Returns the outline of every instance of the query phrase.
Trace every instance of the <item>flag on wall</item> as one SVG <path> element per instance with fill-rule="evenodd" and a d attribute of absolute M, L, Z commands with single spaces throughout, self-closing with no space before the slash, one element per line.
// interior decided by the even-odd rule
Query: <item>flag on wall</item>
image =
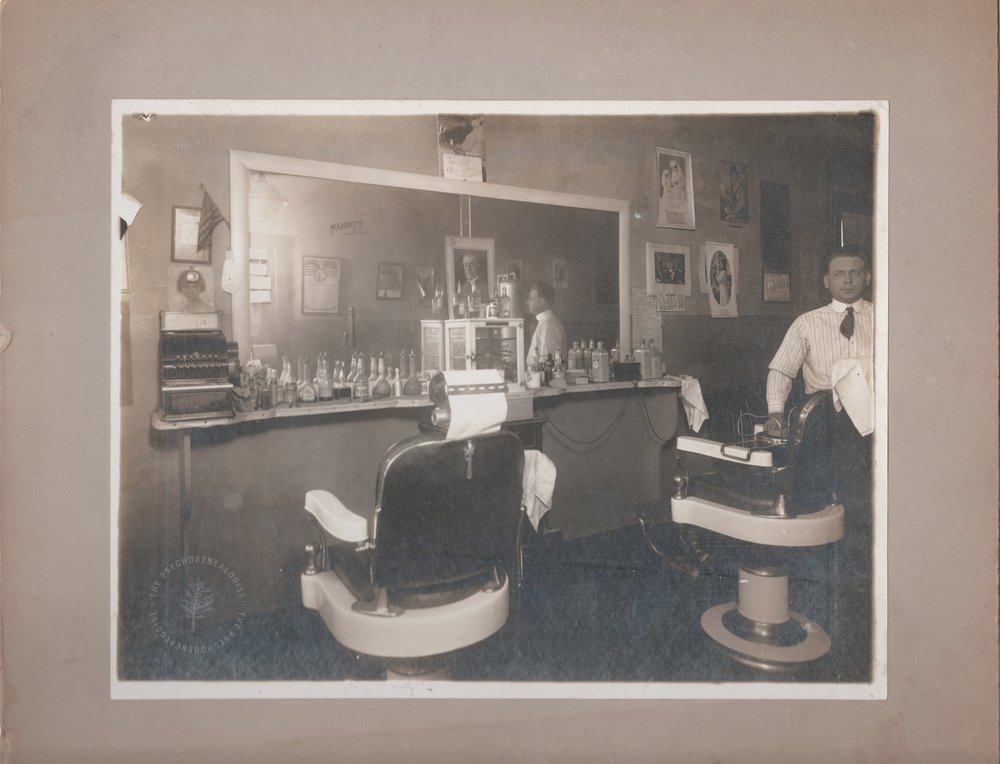
<path fill-rule="evenodd" d="M 204 250 L 210 249 L 212 233 L 219 223 L 228 223 L 204 186 L 200 185 L 203 192 L 203 197 L 199 225 L 197 250 Z"/>

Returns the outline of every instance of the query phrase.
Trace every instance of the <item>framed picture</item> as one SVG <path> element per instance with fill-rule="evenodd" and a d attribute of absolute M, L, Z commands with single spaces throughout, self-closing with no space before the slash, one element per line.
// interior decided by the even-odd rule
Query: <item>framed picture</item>
<path fill-rule="evenodd" d="M 691 153 L 673 149 L 657 147 L 657 194 L 658 198 L 657 227 L 688 229 L 695 230 L 695 212 Z"/>
<path fill-rule="evenodd" d="M 690 264 L 690 247 L 680 245 L 646 242 L 646 295 L 668 295 L 691 296 L 693 275 Z"/>
<path fill-rule="evenodd" d="M 566 289 L 568 286 L 568 268 L 566 259 L 554 259 L 552 266 L 552 277 L 553 287 L 557 289 Z"/>
<path fill-rule="evenodd" d="M 749 205 L 746 164 L 734 162 L 727 160 L 720 160 L 720 177 L 719 181 L 720 195 L 720 219 L 725 222 L 737 225 L 742 225 L 749 222 Z"/>
<path fill-rule="evenodd" d="M 435 268 L 431 266 L 415 265 L 414 271 L 417 287 L 419 291 L 421 301 L 428 301 L 432 299 L 435 293 L 436 287 L 436 279 Z"/>
<path fill-rule="evenodd" d="M 211 246 L 198 250 L 198 235 L 201 212 L 200 208 L 173 206 L 172 211 L 172 241 L 171 258 L 172 262 L 207 264 L 211 262 Z"/>
<path fill-rule="evenodd" d="M 738 291 L 738 253 L 734 245 L 706 242 L 702 247 L 702 283 L 708 295 L 712 318 L 734 318 L 738 316 L 736 295 Z"/>
<path fill-rule="evenodd" d="M 379 261 L 377 265 L 376 278 L 376 300 L 403 300 L 403 264 Z"/>
<path fill-rule="evenodd" d="M 302 260 L 302 314 L 334 315 L 339 313 L 339 290 L 341 278 L 341 263 L 340 259 L 303 255 Z"/>
<path fill-rule="evenodd" d="M 521 258 L 516 260 L 508 260 L 506 273 L 513 274 L 514 278 L 519 281 L 522 280 L 523 267 Z"/>
<path fill-rule="evenodd" d="M 449 302 L 449 317 L 454 318 L 465 317 L 457 314 L 456 303 L 465 303 L 475 287 L 482 299 L 488 301 L 491 297 L 491 286 L 495 280 L 495 243 L 493 239 L 449 236 L 446 239 L 446 277 Z"/>

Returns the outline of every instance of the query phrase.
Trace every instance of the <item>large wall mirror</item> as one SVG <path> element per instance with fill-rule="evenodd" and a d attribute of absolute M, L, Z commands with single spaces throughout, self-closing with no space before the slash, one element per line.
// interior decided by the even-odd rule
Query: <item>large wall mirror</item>
<path fill-rule="evenodd" d="M 324 351 L 336 358 L 352 350 L 419 348 L 419 320 L 432 318 L 431 301 L 437 285 L 446 291 L 445 264 L 446 238 L 463 235 L 493 241 L 496 274 L 518 271 L 524 291 L 533 280 L 557 282 L 557 310 L 571 340 L 589 338 L 630 345 L 628 201 L 474 182 L 233 150 L 230 154 L 231 212 L 233 261 L 230 266 L 239 288 L 232 295 L 232 329 L 243 363 L 249 359 L 252 345 L 274 344 L 281 355 L 308 356 Z M 526 313 L 526 329 L 533 321 Z"/>

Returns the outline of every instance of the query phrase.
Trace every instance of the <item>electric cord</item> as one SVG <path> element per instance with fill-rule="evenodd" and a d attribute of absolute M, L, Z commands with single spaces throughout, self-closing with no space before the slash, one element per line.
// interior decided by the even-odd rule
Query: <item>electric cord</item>
<path fill-rule="evenodd" d="M 579 440 L 570 436 L 553 422 L 549 416 L 545 417 L 547 423 L 564 439 L 570 443 L 580 446 L 588 446 L 593 445 L 603 439 L 615 429 L 623 417 L 625 412 L 632 400 L 638 387 L 637 383 L 634 382 L 624 403 L 609 426 L 596 437 L 590 440 Z"/>
<path fill-rule="evenodd" d="M 696 577 L 700 575 L 702 565 L 710 558 L 710 553 L 702 547 L 699 541 L 690 534 L 686 535 L 687 526 L 679 526 L 678 535 L 683 544 L 693 556 L 695 560 L 686 560 L 662 551 L 649 536 L 646 519 L 640 512 L 636 512 L 636 518 L 640 528 L 643 540 L 650 550 L 657 556 L 661 558 L 668 567 L 677 572 L 690 577 Z"/>
<path fill-rule="evenodd" d="M 662 443 L 670 442 L 674 438 L 666 438 L 660 435 L 655 428 L 648 410 L 644 396 L 640 395 L 640 400 L 645 417 L 650 431 L 655 439 Z"/>

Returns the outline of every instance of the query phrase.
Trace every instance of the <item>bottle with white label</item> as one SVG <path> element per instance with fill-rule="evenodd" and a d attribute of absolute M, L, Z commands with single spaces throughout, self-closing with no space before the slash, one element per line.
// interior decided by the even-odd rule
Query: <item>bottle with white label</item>
<path fill-rule="evenodd" d="M 591 362 L 591 378 L 593 382 L 610 382 L 610 354 L 603 346 L 603 341 L 597 341 L 597 347 L 592 351 Z"/>

